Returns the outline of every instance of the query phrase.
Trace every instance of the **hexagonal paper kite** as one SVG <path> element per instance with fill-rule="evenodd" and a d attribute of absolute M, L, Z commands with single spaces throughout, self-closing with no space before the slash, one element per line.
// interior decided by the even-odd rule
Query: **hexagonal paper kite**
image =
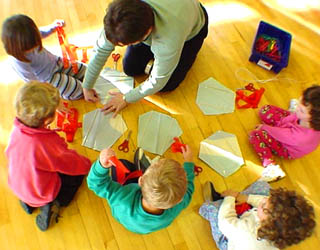
<path fill-rule="evenodd" d="M 114 92 L 119 91 L 124 94 L 133 89 L 134 84 L 134 80 L 133 77 L 128 76 L 124 73 L 110 68 L 105 68 L 100 74 L 94 86 L 94 88 L 96 91 L 99 97 L 102 104 L 106 104 L 108 100 L 110 97 L 109 93 L 108 93 L 110 90 Z"/>
<path fill-rule="evenodd" d="M 167 115 L 155 111 L 151 111 L 139 116 L 138 141 L 138 146 L 147 151 L 156 154 L 162 155 L 170 146 L 173 142 L 173 137 L 178 137 L 183 133 L 177 121 L 173 118 Z"/>
<path fill-rule="evenodd" d="M 200 143 L 200 147 L 199 158 L 209 165 L 213 169 L 223 176 L 227 177 L 237 171 L 244 163 L 239 145 L 236 136 L 233 134 L 222 131 L 218 131 Z"/>
<path fill-rule="evenodd" d="M 105 115 L 99 109 L 95 110 L 85 114 L 83 118 L 83 138 L 82 145 L 93 149 L 99 151 L 103 150 L 104 148 L 111 147 L 122 135 L 127 129 L 127 127 L 121 115 L 118 114 L 115 118 L 112 118 L 113 113 Z"/>
<path fill-rule="evenodd" d="M 228 113 L 232 113 L 235 108 L 235 93 L 231 90 L 224 86 L 213 78 L 210 78 L 205 81 L 199 84 L 199 86 L 196 101 L 197 104 L 201 110 L 205 115 L 214 115 Z"/>

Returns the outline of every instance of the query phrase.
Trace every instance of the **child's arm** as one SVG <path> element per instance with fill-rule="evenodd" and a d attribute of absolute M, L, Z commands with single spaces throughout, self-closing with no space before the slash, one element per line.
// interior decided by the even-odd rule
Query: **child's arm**
<path fill-rule="evenodd" d="M 15 71 L 25 82 L 29 82 L 33 80 L 38 80 L 37 76 L 33 73 L 33 69 L 31 68 L 30 63 L 26 62 L 22 62 L 15 59 L 14 58 L 12 62 L 12 66 Z"/>
<path fill-rule="evenodd" d="M 195 177 L 194 172 L 193 154 L 189 146 L 187 144 L 186 147 L 181 147 L 183 156 L 185 161 L 183 165 L 184 168 L 187 176 L 187 190 L 185 195 L 182 201 L 179 205 L 183 206 L 182 207 L 182 208 L 186 208 L 189 204 L 191 200 L 193 192 L 194 192 L 194 184 L 193 182 Z"/>
<path fill-rule="evenodd" d="M 99 159 L 92 165 L 91 169 L 87 178 L 87 183 L 89 188 L 97 195 L 102 198 L 107 199 L 111 207 L 114 203 L 119 203 L 118 201 L 127 199 L 128 194 L 132 189 L 132 187 L 122 186 L 117 182 L 113 181 L 112 180 L 109 174 L 109 170 L 112 165 L 108 160 L 111 156 L 115 156 L 114 150 L 110 149 L 105 149 L 101 151 Z"/>
<path fill-rule="evenodd" d="M 218 226 L 220 230 L 227 238 L 232 237 L 232 235 L 236 235 L 239 231 L 246 231 L 251 229 L 255 227 L 255 221 L 250 219 L 250 218 L 244 216 L 240 218 L 237 217 L 237 214 L 235 208 L 235 201 L 236 199 L 234 195 L 230 194 L 230 196 L 225 196 L 225 197 L 219 209 L 218 218 Z"/>
<path fill-rule="evenodd" d="M 250 194 L 248 195 L 244 194 L 231 190 L 227 190 L 220 194 L 224 197 L 228 196 L 232 196 L 235 197 L 236 201 L 236 204 L 241 204 L 246 202 L 254 207 L 258 207 L 258 206 L 262 199 L 266 198 L 268 196 L 260 195 L 256 195 Z"/>
<path fill-rule="evenodd" d="M 67 144 L 64 139 L 59 136 L 59 135 L 55 133 L 49 136 L 43 141 L 39 142 L 38 154 L 47 161 L 46 164 L 40 165 L 36 167 L 45 171 L 58 172 L 69 175 L 85 175 L 89 172 L 91 164 L 90 160 L 84 156 L 78 154 L 75 150 L 69 149 Z"/>
<path fill-rule="evenodd" d="M 52 24 L 45 26 L 39 27 L 40 34 L 42 38 L 46 38 L 47 37 L 53 33 L 57 27 L 63 27 L 65 24 L 64 20 L 56 19 Z"/>
<path fill-rule="evenodd" d="M 93 89 L 95 83 L 104 65 L 112 51 L 114 50 L 115 46 L 110 42 L 109 42 L 105 36 L 105 34 L 104 30 L 102 30 L 98 39 L 94 47 L 93 54 L 90 59 L 87 70 L 86 71 L 83 83 L 83 88 L 84 96 L 86 101 L 91 101 L 95 102 L 99 100 L 99 99 L 96 95 Z"/>

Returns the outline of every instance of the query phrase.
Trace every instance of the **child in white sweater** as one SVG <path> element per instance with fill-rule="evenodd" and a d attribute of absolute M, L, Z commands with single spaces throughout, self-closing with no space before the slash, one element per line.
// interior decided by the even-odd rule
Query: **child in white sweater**
<path fill-rule="evenodd" d="M 213 237 L 217 245 L 220 250 L 271 250 L 282 249 L 286 247 L 300 242 L 311 235 L 315 227 L 314 213 L 314 209 L 303 196 L 299 195 L 294 191 L 289 191 L 283 188 L 271 189 L 269 195 L 269 185 L 265 182 L 259 181 L 250 186 L 247 190 L 241 193 L 231 190 L 224 191 L 221 195 L 224 199 L 215 200 L 216 195 L 217 196 L 212 183 L 207 182 L 204 187 L 204 193 L 210 194 L 205 197 L 206 201 L 200 208 L 200 215 L 210 222 Z M 240 204 L 245 202 L 249 203 L 253 208 L 238 216 L 235 209 L 235 204 Z"/>

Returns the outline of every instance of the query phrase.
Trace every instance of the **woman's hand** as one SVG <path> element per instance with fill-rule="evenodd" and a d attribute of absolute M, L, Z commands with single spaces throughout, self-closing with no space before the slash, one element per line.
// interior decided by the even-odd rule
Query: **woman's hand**
<path fill-rule="evenodd" d="M 83 88 L 84 99 L 89 102 L 97 102 L 99 101 L 99 97 L 95 90 L 93 89 L 89 89 Z"/>
<path fill-rule="evenodd" d="M 109 93 L 111 97 L 107 103 L 107 104 L 102 107 L 101 110 L 104 114 L 107 114 L 114 111 L 113 118 L 117 116 L 118 113 L 127 106 L 127 102 L 123 99 L 124 94 L 117 92 L 109 92 Z"/>

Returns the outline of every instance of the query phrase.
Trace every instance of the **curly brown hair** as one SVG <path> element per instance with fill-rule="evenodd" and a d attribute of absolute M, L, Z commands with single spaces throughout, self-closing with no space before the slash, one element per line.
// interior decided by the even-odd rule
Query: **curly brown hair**
<path fill-rule="evenodd" d="M 306 106 L 310 106 L 310 113 L 311 117 L 310 120 L 310 124 L 312 128 L 318 131 L 320 131 L 320 87 L 319 85 L 315 85 L 313 86 L 308 88 L 303 91 L 302 99 L 302 103 Z"/>
<path fill-rule="evenodd" d="M 273 243 L 273 245 L 281 249 L 300 242 L 311 235 L 314 229 L 316 224 L 314 219 L 315 215 L 313 208 L 303 196 L 299 195 L 294 191 L 289 191 L 283 188 L 270 190 L 269 204 L 268 208 L 263 211 L 267 214 L 267 219 L 261 221 L 261 226 L 258 230 L 258 238 L 265 239 Z"/>

